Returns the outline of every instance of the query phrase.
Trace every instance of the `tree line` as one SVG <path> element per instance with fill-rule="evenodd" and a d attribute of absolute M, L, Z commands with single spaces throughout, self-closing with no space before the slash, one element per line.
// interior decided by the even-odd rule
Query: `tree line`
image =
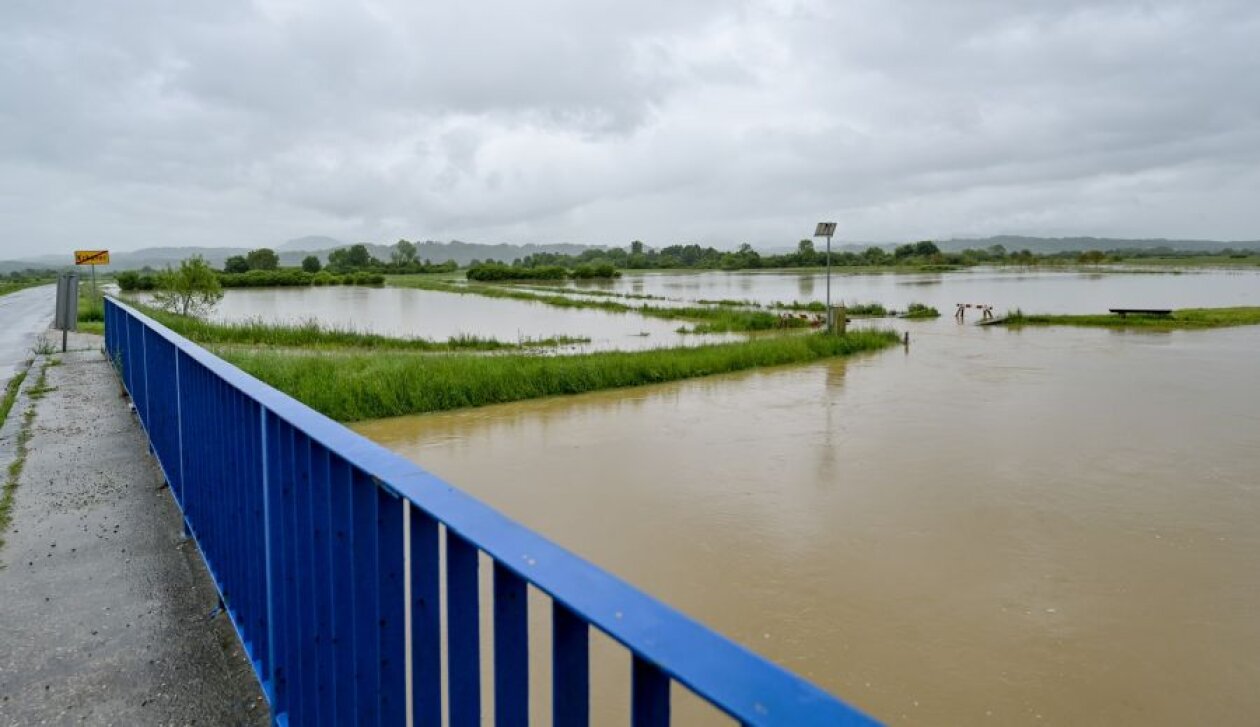
<path fill-rule="evenodd" d="M 456 262 L 433 263 L 429 260 L 418 260 L 416 244 L 401 238 L 391 249 L 389 261 L 379 260 L 372 255 L 364 243 L 329 251 L 326 265 L 316 254 L 307 255 L 301 262 L 300 269 L 304 272 L 313 274 L 325 271 L 335 275 L 354 273 L 402 274 L 452 272 L 458 268 Z M 271 271 L 281 269 L 278 253 L 269 248 L 260 248 L 243 255 L 232 256 L 226 259 L 223 272 L 229 274 L 241 274 L 253 271 Z"/>

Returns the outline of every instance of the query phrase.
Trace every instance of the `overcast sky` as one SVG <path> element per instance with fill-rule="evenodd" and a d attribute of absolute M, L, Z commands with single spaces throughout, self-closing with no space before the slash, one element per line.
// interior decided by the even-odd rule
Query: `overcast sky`
<path fill-rule="evenodd" d="M 314 233 L 346 240 L 451 239 L 485 242 L 674 243 L 785 245 L 809 233 L 819 218 L 838 221 L 842 240 L 885 241 L 1004 234 L 1260 239 L 1260 3 L 1255 0 L 1122 2 L 1061 0 L 875 0 L 818 2 L 709 0 L 417 2 L 3 0 L 0 4 L 0 259 L 97 246 L 120 250 L 159 245 L 263 245 Z"/>

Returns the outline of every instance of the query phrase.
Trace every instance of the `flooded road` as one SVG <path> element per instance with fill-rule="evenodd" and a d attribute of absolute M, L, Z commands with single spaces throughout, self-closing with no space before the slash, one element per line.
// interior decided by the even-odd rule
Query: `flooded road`
<path fill-rule="evenodd" d="M 947 320 L 911 326 L 912 346 L 850 360 L 363 424 L 355 428 L 596 563 L 884 720 L 928 724 L 1248 724 L 1260 708 L 1260 458 L 1260 327 L 1158 334 L 1063 328 L 1014 330 L 961 327 Z M 685 703 L 677 711 L 682 724 L 698 718 Z"/>

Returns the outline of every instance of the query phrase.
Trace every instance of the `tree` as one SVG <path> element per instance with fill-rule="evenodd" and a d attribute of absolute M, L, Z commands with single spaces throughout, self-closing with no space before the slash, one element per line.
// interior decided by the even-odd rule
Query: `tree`
<path fill-rule="evenodd" d="M 349 269 L 348 257 L 348 253 L 345 248 L 341 248 L 330 251 L 328 255 L 328 263 L 327 268 L 335 272 L 344 272 Z"/>
<path fill-rule="evenodd" d="M 868 264 L 885 264 L 887 261 L 888 253 L 880 247 L 873 246 L 866 248 L 868 249 L 862 254 Z"/>
<path fill-rule="evenodd" d="M 364 244 L 356 244 L 347 249 L 346 261 L 352 268 L 361 268 L 366 267 L 375 262 Z"/>
<path fill-rule="evenodd" d="M 798 241 L 797 263 L 803 265 L 810 265 L 816 262 L 818 255 L 815 249 L 813 239 L 802 239 Z"/>
<path fill-rule="evenodd" d="M 920 256 L 927 257 L 941 253 L 938 247 L 933 241 L 921 241 L 914 244 L 914 254 Z"/>
<path fill-rule="evenodd" d="M 227 273 L 242 273 L 250 271 L 250 266 L 245 256 L 236 255 L 227 258 L 224 265 L 224 271 Z"/>
<path fill-rule="evenodd" d="M 201 316 L 222 299 L 223 292 L 217 275 L 203 257 L 197 255 L 182 261 L 178 270 L 173 270 L 168 266 L 167 270 L 158 277 L 154 299 L 159 306 L 172 312 L 187 316 Z"/>
<path fill-rule="evenodd" d="M 247 254 L 246 259 L 250 270 L 275 270 L 278 266 L 279 261 L 278 256 L 274 251 L 268 248 L 262 248 L 251 251 Z"/>
<path fill-rule="evenodd" d="M 309 255 L 303 259 L 302 264 L 303 270 L 309 273 L 316 273 L 320 271 L 322 266 L 319 258 L 315 255 Z"/>
<path fill-rule="evenodd" d="M 402 267 L 407 266 L 415 262 L 416 256 L 416 244 L 401 238 L 394 247 L 395 248 L 391 253 L 391 260 L 396 267 Z"/>

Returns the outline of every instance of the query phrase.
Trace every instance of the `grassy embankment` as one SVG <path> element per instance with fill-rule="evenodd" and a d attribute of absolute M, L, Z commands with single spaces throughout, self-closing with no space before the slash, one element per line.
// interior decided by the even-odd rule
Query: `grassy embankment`
<path fill-rule="evenodd" d="M 1202 308 L 1174 310 L 1170 316 L 1136 315 L 1130 314 L 1123 318 L 1115 314 L 1076 315 L 1025 314 L 1019 311 L 1008 314 L 1002 324 L 1010 326 L 1033 325 L 1059 325 L 1164 331 L 1190 329 L 1203 329 L 1249 325 L 1260 325 L 1260 307 L 1233 307 L 1229 308 Z"/>
<path fill-rule="evenodd" d="M 348 421 L 429 412 L 670 381 L 769 366 L 799 363 L 881 349 L 899 342 L 898 334 L 890 331 L 857 331 L 836 337 L 823 334 L 781 336 L 744 342 L 632 352 L 607 352 L 557 357 L 515 355 L 486 357 L 467 355 L 431 357 L 392 353 L 354 356 L 240 351 L 223 351 L 223 357 L 251 374 L 333 418 Z"/>
<path fill-rule="evenodd" d="M 17 282 L 7 281 L 0 281 L 0 296 L 19 291 L 27 288 L 54 283 L 56 279 L 40 279 L 36 280 L 25 280 Z"/>

